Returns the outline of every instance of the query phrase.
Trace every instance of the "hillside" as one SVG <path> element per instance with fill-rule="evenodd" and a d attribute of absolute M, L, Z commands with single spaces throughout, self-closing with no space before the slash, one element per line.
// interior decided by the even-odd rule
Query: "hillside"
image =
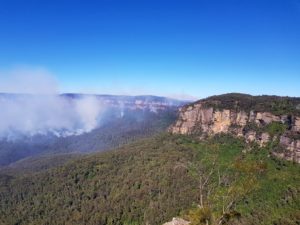
<path fill-rule="evenodd" d="M 272 154 L 284 159 L 300 163 L 300 98 L 296 98 L 272 96 L 253 96 L 241 94 L 227 94 L 223 95 L 210 97 L 185 106 L 180 109 L 180 114 L 178 120 L 169 128 L 170 132 L 177 134 L 188 134 L 203 138 L 222 133 L 230 134 L 239 137 L 243 137 L 248 143 L 255 142 L 261 146 L 272 145 Z"/>
<path fill-rule="evenodd" d="M 8 174 L 2 173 L 0 177 L 0 224 L 90 224 L 128 225 L 139 224 L 159 225 L 178 215 L 197 224 L 208 223 L 213 224 L 222 217 L 223 224 L 279 224 L 285 225 L 296 224 L 300 221 L 300 191 L 299 187 L 300 179 L 300 166 L 268 156 L 269 148 L 262 149 L 257 146 L 246 146 L 242 140 L 223 135 L 202 141 L 185 136 L 162 134 L 155 137 L 139 141 L 112 151 L 85 156 L 69 161 L 63 166 L 39 172 L 23 174 L 17 172 Z M 199 211 L 198 204 L 203 204 L 205 210 Z M 226 206 L 226 210 L 222 212 L 222 206 Z M 204 185 L 201 181 L 208 180 Z"/>

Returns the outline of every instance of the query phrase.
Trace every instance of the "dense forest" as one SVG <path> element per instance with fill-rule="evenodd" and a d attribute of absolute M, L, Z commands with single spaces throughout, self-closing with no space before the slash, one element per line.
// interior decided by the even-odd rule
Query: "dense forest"
<path fill-rule="evenodd" d="M 124 224 L 131 225 L 140 224 L 157 225 L 166 222 L 176 215 L 192 222 L 192 225 L 201 224 L 260 224 L 285 225 L 300 224 L 300 169 L 299 165 L 273 158 L 269 153 L 270 147 L 260 148 L 255 145 L 247 145 L 241 140 L 223 135 L 204 141 L 200 141 L 191 137 L 163 134 L 154 137 L 141 140 L 112 151 L 77 157 L 68 160 L 65 164 L 44 170 L 23 173 L 2 171 L 0 178 L 0 224 L 73 224 L 102 224 L 119 225 Z"/>

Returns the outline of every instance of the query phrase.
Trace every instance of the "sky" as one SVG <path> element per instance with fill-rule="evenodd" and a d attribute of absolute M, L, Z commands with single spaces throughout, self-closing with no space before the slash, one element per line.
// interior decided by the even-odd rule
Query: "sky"
<path fill-rule="evenodd" d="M 257 95 L 262 94 L 292 96 L 300 96 L 300 0 L 140 0 L 100 0 L 96 1 L 60 0 L 0 0 L 0 75 L 4 81 L 14 71 L 26 68 L 26 72 L 40 70 L 46 71 L 59 83 L 59 92 L 72 92 L 105 94 L 124 94 L 133 95 L 150 94 L 181 98 L 201 98 L 212 95 L 233 92 L 239 92 Z"/>

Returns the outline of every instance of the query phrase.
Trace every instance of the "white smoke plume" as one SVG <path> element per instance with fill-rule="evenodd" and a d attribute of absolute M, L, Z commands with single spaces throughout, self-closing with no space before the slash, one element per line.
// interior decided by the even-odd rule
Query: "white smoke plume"
<path fill-rule="evenodd" d="M 56 81 L 49 73 L 39 69 L 40 70 L 17 70 L 7 73 L 0 73 L 0 92 L 5 93 L 19 93 L 16 95 L 0 95 L 0 139 L 7 139 L 11 140 L 23 136 L 32 136 L 40 134 L 44 135 L 50 133 L 59 136 L 79 135 L 85 132 L 89 132 L 97 127 L 103 108 L 101 102 L 92 96 L 76 98 L 67 98 L 58 95 L 58 86 Z"/>

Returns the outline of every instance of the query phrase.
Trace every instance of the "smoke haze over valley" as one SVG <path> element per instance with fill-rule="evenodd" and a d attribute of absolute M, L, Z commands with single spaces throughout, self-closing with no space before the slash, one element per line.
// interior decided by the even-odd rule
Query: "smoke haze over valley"
<path fill-rule="evenodd" d="M 176 107 L 185 102 L 164 98 L 156 98 L 149 96 L 132 97 L 128 96 L 95 95 L 73 94 L 66 94 L 60 95 L 58 91 L 58 85 L 54 78 L 48 73 L 42 70 L 26 70 L 17 70 L 2 75 L 0 86 L 0 92 L 7 92 L 0 95 L 0 103 L 1 107 L 0 116 L 0 139 L 11 140 L 23 137 L 31 137 L 37 135 L 46 135 L 51 134 L 60 137 L 64 137 L 74 135 L 78 135 L 89 132 L 98 127 L 102 123 L 104 123 L 103 114 L 107 120 L 107 112 L 113 108 L 115 115 L 117 109 L 119 115 L 115 116 L 123 117 L 126 109 L 137 110 L 148 110 L 155 113 L 159 110 L 163 110 L 169 107 Z"/>
<path fill-rule="evenodd" d="M 27 157 L 37 156 L 41 154 L 63 153 L 103 151 L 134 140 L 139 137 L 145 137 L 166 129 L 175 119 L 177 108 L 187 102 L 168 98 L 153 96 L 125 96 L 80 94 L 59 94 L 59 86 L 52 75 L 44 70 L 35 69 L 16 70 L 3 74 L 1 78 L 0 109 L 0 165 L 6 165 Z"/>

